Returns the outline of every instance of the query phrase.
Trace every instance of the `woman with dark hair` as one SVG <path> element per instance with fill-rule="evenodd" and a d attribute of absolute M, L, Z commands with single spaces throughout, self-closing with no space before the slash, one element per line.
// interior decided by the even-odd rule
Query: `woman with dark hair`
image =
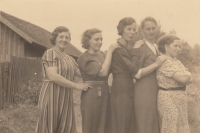
<path fill-rule="evenodd" d="M 39 99 L 39 121 L 37 127 L 37 133 L 77 133 L 76 129 L 74 112 L 73 95 L 73 89 L 75 89 L 83 91 L 87 91 L 88 87 L 91 87 L 89 83 L 74 83 L 73 81 L 75 75 L 80 77 L 80 73 L 76 63 L 74 59 L 70 56 L 65 53 L 64 50 L 70 42 L 71 38 L 70 33 L 68 28 L 61 26 L 56 28 L 52 33 L 52 38 L 50 39 L 51 43 L 55 46 L 47 50 L 44 54 L 42 58 L 42 62 L 44 71 L 44 79 L 43 84 L 41 88 Z"/>
<path fill-rule="evenodd" d="M 192 81 L 191 73 L 187 70 L 181 62 L 176 58 L 178 55 L 180 51 L 181 43 L 180 39 L 174 35 L 168 34 L 170 35 L 164 35 L 163 37 L 159 38 L 158 43 L 157 41 L 159 51 L 163 53 L 167 60 L 157 69 L 157 78 L 159 90 L 158 95 L 158 110 L 160 121 L 160 132 L 163 133 L 190 133 L 189 124 L 188 125 L 187 106 L 187 94 L 185 90 L 186 89 L 186 85 L 189 85 Z"/>
<path fill-rule="evenodd" d="M 92 84 L 93 89 L 88 89 L 88 91 L 83 91 L 81 95 L 81 102 L 82 124 L 82 132 L 85 133 L 110 133 L 109 118 L 110 118 L 108 112 L 109 114 L 109 87 L 107 83 L 108 74 L 112 57 L 112 54 L 115 49 L 119 47 L 117 44 L 113 45 L 111 45 L 109 49 L 105 55 L 100 49 L 102 45 L 102 34 L 100 30 L 98 29 L 89 29 L 84 32 L 82 38 L 82 47 L 86 49 L 87 49 L 78 59 L 78 63 L 80 70 L 82 76 L 83 82 Z"/>
<path fill-rule="evenodd" d="M 133 99 L 134 95 L 134 86 L 132 78 L 132 73 L 137 73 L 139 61 L 137 56 L 139 52 L 137 48 L 140 46 L 139 43 L 135 44 L 133 50 L 130 43 L 132 42 L 136 33 L 137 25 L 136 27 L 136 22 L 133 18 L 129 17 L 127 17 L 120 20 L 118 25 L 117 27 L 118 31 L 118 35 L 120 35 L 121 36 L 117 43 L 121 46 L 120 47 L 114 51 L 112 60 L 111 65 L 111 71 L 113 75 L 112 87 L 111 96 L 111 129 L 112 133 L 132 133 L 135 131 L 134 110 L 134 103 Z"/>
<path fill-rule="evenodd" d="M 155 19 L 151 17 L 146 17 L 141 23 L 140 27 L 143 34 L 143 42 L 144 44 L 140 47 L 139 58 L 139 70 L 137 74 L 135 76 L 137 80 L 135 84 L 135 91 L 134 102 L 135 110 L 136 122 L 137 132 L 140 133 L 159 133 L 158 113 L 157 112 L 157 98 L 158 90 L 156 76 L 156 70 L 165 60 L 166 59 L 162 57 L 164 56 L 158 57 L 158 53 L 157 46 L 154 42 L 155 42 L 155 40 L 157 29 L 157 23 Z"/>

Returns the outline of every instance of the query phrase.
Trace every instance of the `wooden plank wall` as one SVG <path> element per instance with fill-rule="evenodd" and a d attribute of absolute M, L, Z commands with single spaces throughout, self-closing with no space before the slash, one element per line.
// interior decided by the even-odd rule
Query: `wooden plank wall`
<path fill-rule="evenodd" d="M 5 102 L 6 102 L 8 92 L 7 87 L 8 89 L 8 83 L 9 69 L 9 63 L 7 62 L 3 62 L 5 63 L 0 63 L 1 68 L 0 71 L 0 101 L 1 99 L 0 104 L 0 108 L 1 108 L 3 107 Z"/>
<path fill-rule="evenodd" d="M 24 55 L 24 46 L 25 40 L 23 39 L 17 34 L 9 28 L 3 24 L 1 22 L 0 25 L 1 32 L 0 49 L 0 55 L 1 59 L 0 62 L 3 62 L 10 61 L 11 56 L 16 56 L 23 57 Z"/>
<path fill-rule="evenodd" d="M 21 91 L 21 87 L 24 85 L 27 86 L 31 83 L 36 82 L 41 82 L 43 77 L 43 72 L 41 60 L 42 59 L 34 58 L 16 57 L 12 56 L 10 62 L 11 63 L 6 62 L 4 63 L 0 63 L 0 87 L 0 108 L 2 108 L 5 103 L 15 103 L 15 95 Z"/>
<path fill-rule="evenodd" d="M 3 89 L 2 84 L 2 72 L 1 74 L 2 70 L 1 72 L 1 66 L 2 66 L 0 62 L 0 109 L 4 108 L 3 107 L 3 102 L 2 98 L 3 100 L 2 94 L 3 96 L 2 87 Z"/>

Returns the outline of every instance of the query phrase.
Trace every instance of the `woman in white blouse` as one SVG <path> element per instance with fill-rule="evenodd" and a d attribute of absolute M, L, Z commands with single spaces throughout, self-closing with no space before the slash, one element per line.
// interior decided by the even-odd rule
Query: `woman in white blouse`
<path fill-rule="evenodd" d="M 157 45 L 155 43 L 155 39 L 157 31 L 157 23 L 155 19 L 151 17 L 147 17 L 142 21 L 140 26 L 142 31 L 143 35 L 144 44 L 140 47 L 139 58 L 140 62 L 139 63 L 139 68 L 140 68 L 138 72 L 135 76 L 137 79 L 135 86 L 134 106 L 135 112 L 136 121 L 137 133 L 159 133 L 158 115 L 157 110 L 157 99 L 158 89 L 156 75 L 156 70 L 165 60 L 164 58 L 160 57 L 158 57 Z"/>

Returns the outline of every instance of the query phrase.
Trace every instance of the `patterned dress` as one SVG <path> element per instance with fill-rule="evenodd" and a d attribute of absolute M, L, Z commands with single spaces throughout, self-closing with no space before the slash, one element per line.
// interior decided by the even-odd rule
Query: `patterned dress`
<path fill-rule="evenodd" d="M 47 76 L 45 72 L 44 75 L 44 81 L 40 92 L 39 101 L 39 121 L 37 127 L 37 133 L 76 133 L 75 117 L 74 113 L 73 98 L 73 90 L 70 88 L 63 87 L 49 81 Z M 52 48 L 47 50 L 44 54 L 42 58 L 42 62 L 44 67 L 44 73 L 46 68 L 51 67 L 57 67 L 58 69 L 58 74 L 67 79 L 73 81 L 76 68 L 77 70 L 76 64 L 73 58 L 68 55 L 61 52 L 60 52 L 54 48 Z"/>
<path fill-rule="evenodd" d="M 167 91 L 163 90 L 159 90 L 158 95 L 158 109 L 160 121 L 159 120 L 161 133 L 190 133 L 189 124 L 188 126 L 187 106 L 187 95 L 186 91 L 180 90 L 171 90 Z M 158 68 L 157 73 L 158 86 L 167 89 L 176 87 L 180 87 L 184 86 L 180 84 L 172 78 L 173 74 L 176 72 L 183 72 L 181 73 L 187 72 L 187 70 L 180 61 L 176 59 L 172 59 L 166 56 L 167 60 Z"/>

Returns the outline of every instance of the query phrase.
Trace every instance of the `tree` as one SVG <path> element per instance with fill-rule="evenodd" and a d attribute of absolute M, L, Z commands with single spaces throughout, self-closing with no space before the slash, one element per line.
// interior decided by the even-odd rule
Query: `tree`
<path fill-rule="evenodd" d="M 192 48 L 187 42 L 183 42 L 182 45 L 182 47 L 179 55 L 178 58 L 189 70 L 192 70 L 193 68 L 193 62 L 192 64 L 193 58 L 192 53 L 193 49 Z"/>
<path fill-rule="evenodd" d="M 193 63 L 192 61 L 193 65 L 198 66 L 200 66 L 200 45 L 199 44 L 195 44 L 195 47 L 194 45 L 192 53 L 193 59 Z"/>

